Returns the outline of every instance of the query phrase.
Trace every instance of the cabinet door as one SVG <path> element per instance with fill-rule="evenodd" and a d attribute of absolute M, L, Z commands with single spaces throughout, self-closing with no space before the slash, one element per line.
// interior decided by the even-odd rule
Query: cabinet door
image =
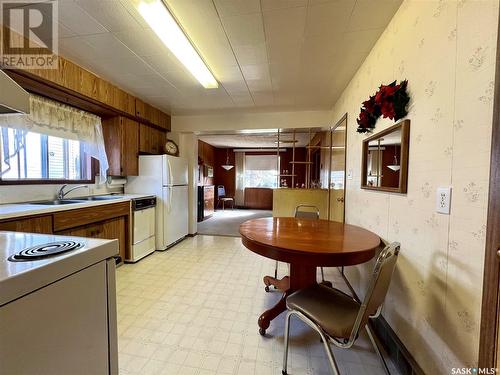
<path fill-rule="evenodd" d="M 119 217 L 119 218 L 108 220 L 101 223 L 95 234 L 94 238 L 111 239 L 118 239 L 119 245 L 119 253 L 123 261 L 125 259 L 127 248 L 126 241 L 127 237 L 126 234 L 127 227 L 125 217 Z"/>
<path fill-rule="evenodd" d="M 151 144 L 152 139 L 152 135 L 150 131 L 151 129 L 150 127 L 146 125 L 141 123 L 139 126 L 140 132 L 139 141 L 139 151 L 144 154 L 150 154 L 152 145 Z"/>
<path fill-rule="evenodd" d="M 144 154 L 162 154 L 164 146 L 166 139 L 166 132 L 157 129 L 144 124 L 140 124 L 140 140 L 139 151 Z"/>
<path fill-rule="evenodd" d="M 60 235 L 91 238 L 110 239 L 118 239 L 119 245 L 119 253 L 123 260 L 125 256 L 127 250 L 128 252 L 126 240 L 127 238 L 126 234 L 127 226 L 125 217 L 121 217 L 105 221 L 56 232 L 56 234 Z"/>
<path fill-rule="evenodd" d="M 50 215 L 38 217 L 22 219 L 18 219 L 0 222 L 0 230 L 33 233 L 52 234 L 52 216 Z"/>
<path fill-rule="evenodd" d="M 139 123 L 136 122 L 127 118 L 122 118 L 121 124 L 122 128 L 121 153 L 121 175 L 130 176 L 138 176 L 138 165 L 139 143 Z"/>

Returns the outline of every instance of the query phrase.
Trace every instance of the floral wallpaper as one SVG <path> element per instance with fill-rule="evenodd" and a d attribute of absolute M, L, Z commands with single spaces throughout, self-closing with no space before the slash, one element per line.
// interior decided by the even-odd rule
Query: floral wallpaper
<path fill-rule="evenodd" d="M 431 1 L 407 0 L 401 7 L 333 108 L 333 123 L 348 112 L 347 170 L 352 170 L 353 178 L 346 183 L 346 222 L 372 229 L 385 240 L 402 242 L 402 250 L 383 312 L 384 316 L 426 373 L 450 373 L 452 367 L 473 366 L 477 364 L 487 207 L 498 9 L 498 0 L 449 0 Z M 408 89 L 412 98 L 407 118 L 411 119 L 408 193 L 404 195 L 377 192 L 360 189 L 361 144 L 366 135 L 356 133 L 356 119 L 362 101 L 382 83 L 386 84 L 396 80 L 409 79 Z M 436 187 L 453 186 L 451 215 L 443 215 L 435 212 Z M 362 296 L 372 264 L 348 268 L 347 276 Z M 375 133 L 394 123 L 379 119 Z"/>

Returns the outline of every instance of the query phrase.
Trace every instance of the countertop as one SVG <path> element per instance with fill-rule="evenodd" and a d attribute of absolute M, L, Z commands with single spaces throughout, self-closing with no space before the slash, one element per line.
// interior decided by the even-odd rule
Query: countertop
<path fill-rule="evenodd" d="M 49 214 L 55 212 L 77 209 L 123 202 L 130 201 L 135 198 L 148 197 L 152 195 L 148 194 L 116 194 L 120 198 L 102 201 L 85 201 L 81 203 L 68 204 L 64 205 L 41 205 L 30 203 L 23 203 L 1 204 L 0 207 L 0 220 L 10 219 L 12 218 L 36 215 L 45 214 Z M 75 197 L 70 197 L 68 198 L 64 198 L 69 200 L 78 199 Z"/>
<path fill-rule="evenodd" d="M 14 232 L 0 231 L 0 306 L 69 275 L 118 254 L 118 240 L 111 240 L 84 238 L 77 238 L 85 244 L 82 248 L 70 251 L 47 259 L 21 262 L 14 262 L 7 260 L 10 256 L 25 248 L 41 244 L 64 240 L 74 240 L 74 237 Z"/>

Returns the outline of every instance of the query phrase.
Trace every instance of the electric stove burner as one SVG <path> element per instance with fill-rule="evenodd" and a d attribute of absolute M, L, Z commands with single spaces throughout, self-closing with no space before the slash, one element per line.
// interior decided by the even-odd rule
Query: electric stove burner
<path fill-rule="evenodd" d="M 84 244 L 80 242 L 68 240 L 69 241 L 60 241 L 43 244 L 31 247 L 24 249 L 8 258 L 11 261 L 30 261 L 39 260 L 47 258 L 61 254 L 69 251 L 78 249 L 84 246 Z"/>

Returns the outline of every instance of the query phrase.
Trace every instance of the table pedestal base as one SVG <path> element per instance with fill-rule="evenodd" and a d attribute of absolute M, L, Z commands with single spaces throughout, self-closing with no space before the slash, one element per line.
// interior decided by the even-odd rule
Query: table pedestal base
<path fill-rule="evenodd" d="M 283 292 L 281 299 L 271 308 L 262 313 L 258 320 L 259 332 L 261 335 L 265 335 L 266 330 L 269 326 L 271 321 L 286 310 L 286 298 L 291 294 L 297 290 L 307 287 L 316 283 L 316 266 L 304 266 L 291 263 L 290 268 L 290 276 L 283 277 L 282 279 L 277 279 L 273 277 L 267 276 L 264 277 L 264 282 L 266 286 L 273 285 Z"/>

